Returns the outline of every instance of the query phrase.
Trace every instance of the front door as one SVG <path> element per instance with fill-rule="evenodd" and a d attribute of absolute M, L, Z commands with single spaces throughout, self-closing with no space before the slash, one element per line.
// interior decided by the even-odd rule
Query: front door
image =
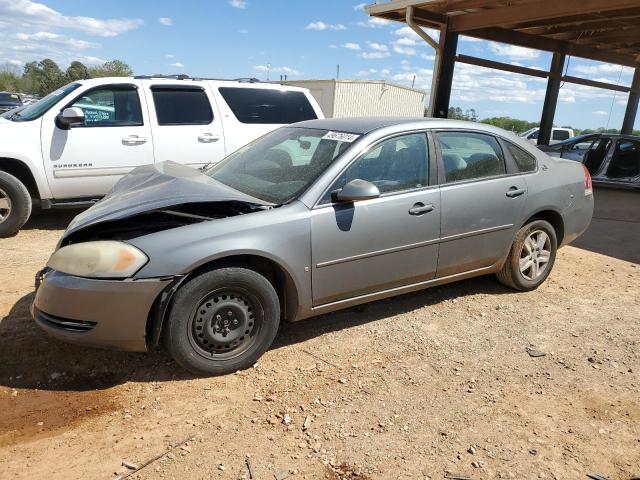
<path fill-rule="evenodd" d="M 435 134 L 441 153 L 443 172 L 441 177 L 442 227 L 437 276 L 442 277 L 491 266 L 507 253 L 516 231 L 520 228 L 527 194 L 527 186 L 523 175 L 507 175 L 505 158 L 500 145 L 496 138 L 489 134 L 465 131 L 442 131 Z"/>
<path fill-rule="evenodd" d="M 225 143 L 220 116 L 212 106 L 212 99 L 207 89 L 197 84 L 184 84 L 176 85 L 163 83 L 147 84 L 145 91 L 149 103 L 154 135 L 153 139 L 156 162 L 168 160 L 198 168 L 212 162 L 217 162 L 225 156 Z"/>
<path fill-rule="evenodd" d="M 619 138 L 616 142 L 609 163 L 595 179 L 598 180 L 602 177 L 602 179 L 612 183 L 626 183 L 635 181 L 640 175 L 640 140 L 625 138 Z"/>
<path fill-rule="evenodd" d="M 134 83 L 104 85 L 86 90 L 64 107 L 79 107 L 85 114 L 84 124 L 67 130 L 59 128 L 55 118 L 60 111 L 53 109 L 44 116 L 42 126 L 42 144 L 45 169 L 53 197 L 57 199 L 66 198 L 99 197 L 107 193 L 117 180 L 137 166 L 153 163 L 154 159 L 149 119 L 141 103 L 138 85 Z"/>
<path fill-rule="evenodd" d="M 355 160 L 330 188 L 330 192 L 340 188 L 353 179 L 367 180 L 377 185 L 381 193 L 380 198 L 350 203 L 333 203 L 329 193 L 312 212 L 311 222 L 312 234 L 312 282 L 314 306 L 431 279 L 435 276 L 438 253 L 438 239 L 440 231 L 440 190 L 430 185 L 429 160 L 426 133 L 417 133 L 390 138 L 370 148 L 366 154 Z"/>

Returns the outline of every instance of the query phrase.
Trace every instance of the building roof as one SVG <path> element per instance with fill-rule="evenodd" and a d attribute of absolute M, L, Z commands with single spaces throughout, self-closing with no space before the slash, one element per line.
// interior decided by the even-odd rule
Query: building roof
<path fill-rule="evenodd" d="M 448 30 L 469 36 L 542 50 L 567 54 L 590 59 L 634 67 L 640 65 L 640 0 L 392 0 L 384 3 L 369 5 L 366 10 L 370 16 L 405 22 L 407 7 L 412 7 L 414 21 L 421 26 L 438 28 L 442 25 L 448 25 Z"/>

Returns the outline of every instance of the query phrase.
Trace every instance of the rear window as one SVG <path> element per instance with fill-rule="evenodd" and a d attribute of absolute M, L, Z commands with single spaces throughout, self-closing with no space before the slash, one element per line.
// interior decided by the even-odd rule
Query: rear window
<path fill-rule="evenodd" d="M 210 103 L 204 90 L 198 87 L 151 86 L 158 125 L 207 125 L 211 123 L 213 119 L 213 114 Z"/>
<path fill-rule="evenodd" d="M 518 168 L 519 172 L 530 172 L 536 170 L 536 158 L 519 147 L 509 142 L 505 142 L 506 146 L 514 160 Z"/>
<path fill-rule="evenodd" d="M 219 89 L 220 93 L 240 123 L 253 124 L 288 124 L 317 118 L 315 111 L 304 93 L 297 91 L 284 91 L 271 89 L 221 87 Z"/>
<path fill-rule="evenodd" d="M 570 138 L 570 136 L 569 131 L 565 130 L 553 130 L 552 139 L 555 140 L 566 140 Z"/>

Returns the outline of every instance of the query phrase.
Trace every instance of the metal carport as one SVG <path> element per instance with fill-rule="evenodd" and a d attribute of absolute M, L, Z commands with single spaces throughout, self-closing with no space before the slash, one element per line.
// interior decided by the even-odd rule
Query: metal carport
<path fill-rule="evenodd" d="M 366 6 L 366 12 L 371 16 L 405 23 L 435 49 L 436 55 L 429 112 L 432 116 L 446 118 L 448 112 L 455 62 L 461 62 L 548 79 L 540 124 L 539 145 L 549 143 L 560 88 L 562 81 L 629 93 L 622 129 L 622 134 L 631 134 L 637 113 L 640 96 L 640 0 L 392 0 L 388 2 Z M 549 70 L 544 71 L 458 54 L 457 47 L 459 34 L 477 38 L 551 52 L 553 56 Z M 636 68 L 630 87 L 576 77 L 563 75 L 567 56 L 574 56 Z M 419 27 L 427 27 L 439 30 L 439 40 L 433 39 Z"/>

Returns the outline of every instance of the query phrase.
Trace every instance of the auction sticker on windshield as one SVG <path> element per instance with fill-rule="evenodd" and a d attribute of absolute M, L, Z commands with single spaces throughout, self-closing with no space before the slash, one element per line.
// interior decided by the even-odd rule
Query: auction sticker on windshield
<path fill-rule="evenodd" d="M 350 143 L 356 140 L 360 135 L 342 132 L 329 131 L 321 138 L 328 140 L 333 140 L 345 142 L 349 142 Z"/>

